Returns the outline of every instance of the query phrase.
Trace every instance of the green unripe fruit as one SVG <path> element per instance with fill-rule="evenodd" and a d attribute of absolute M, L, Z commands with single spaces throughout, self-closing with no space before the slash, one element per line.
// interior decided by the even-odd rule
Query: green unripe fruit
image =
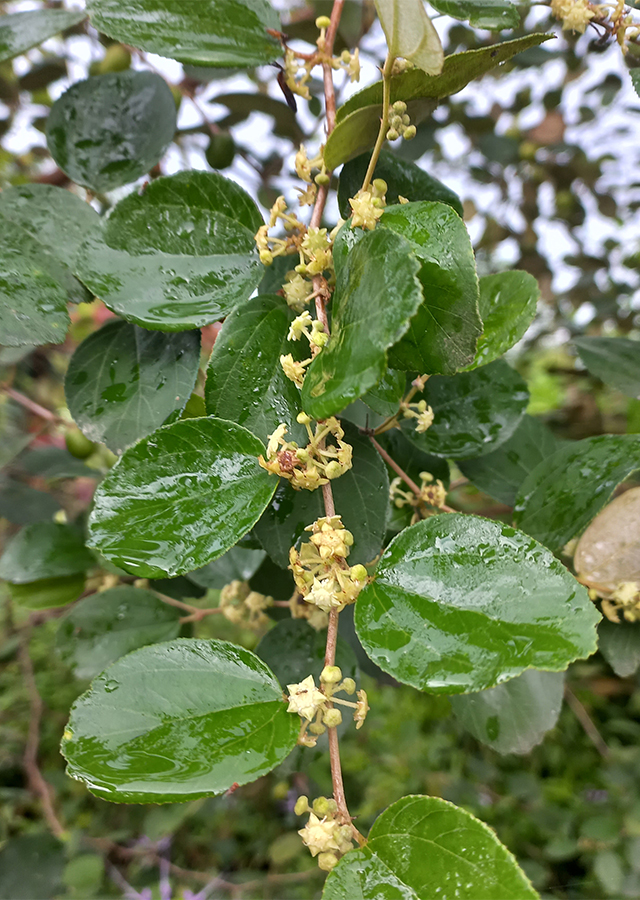
<path fill-rule="evenodd" d="M 320 818 L 333 815 L 337 810 L 337 805 L 335 800 L 321 796 L 313 801 L 312 807 L 314 814 Z"/>
<path fill-rule="evenodd" d="M 115 43 L 108 47 L 104 57 L 98 64 L 98 74 L 103 74 L 114 73 L 124 71 L 130 68 L 131 60 L 131 54 L 123 45 Z"/>
<path fill-rule="evenodd" d="M 207 163 L 214 169 L 224 169 L 230 166 L 233 162 L 236 151 L 236 147 L 235 142 L 231 134 L 227 132 L 221 132 L 212 136 L 208 147 L 205 153 Z"/>
<path fill-rule="evenodd" d="M 342 686 L 342 690 L 349 695 L 351 695 L 355 692 L 356 688 L 356 684 L 353 678 L 348 677 L 343 680 Z"/>
<path fill-rule="evenodd" d="M 68 430 L 65 436 L 65 441 L 67 449 L 71 455 L 78 459 L 85 459 L 92 455 L 96 448 L 96 444 L 90 441 L 78 428 Z"/>
<path fill-rule="evenodd" d="M 308 800 L 307 796 L 303 795 L 297 799 L 294 809 L 295 815 L 302 815 L 309 811 L 309 807 Z"/>

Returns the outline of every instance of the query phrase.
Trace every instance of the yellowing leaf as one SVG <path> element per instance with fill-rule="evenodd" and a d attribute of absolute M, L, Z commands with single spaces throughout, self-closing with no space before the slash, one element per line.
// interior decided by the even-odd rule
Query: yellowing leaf
<path fill-rule="evenodd" d="M 393 57 L 400 57 L 408 60 L 429 75 L 437 75 L 442 71 L 444 60 L 444 52 L 438 35 L 424 8 L 423 0 L 374 0 L 377 10 L 388 44 L 389 54 Z"/>
<path fill-rule="evenodd" d="M 574 558 L 575 569 L 583 581 L 613 591 L 621 582 L 640 582 L 640 488 L 635 488 L 627 491 L 615 499 L 599 513 L 586 530 L 579 541 Z"/>

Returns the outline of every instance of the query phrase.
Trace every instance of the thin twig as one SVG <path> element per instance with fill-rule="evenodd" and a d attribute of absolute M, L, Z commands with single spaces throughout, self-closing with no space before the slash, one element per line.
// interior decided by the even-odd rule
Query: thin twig
<path fill-rule="evenodd" d="M 388 54 L 386 58 L 382 73 L 383 83 L 383 99 L 382 103 L 383 107 L 379 131 L 361 190 L 366 192 L 373 177 L 380 154 L 385 142 L 389 126 L 390 90 L 390 82 L 392 69 L 395 58 Z"/>
<path fill-rule="evenodd" d="M 57 424 L 64 424 L 64 420 L 54 413 L 33 401 L 25 395 L 13 388 L 4 386 L 3 390 L 9 397 L 32 413 L 50 422 Z"/>
<path fill-rule="evenodd" d="M 569 687 L 566 686 L 564 692 L 565 699 L 586 733 L 598 752 L 604 759 L 608 759 L 611 754 L 610 749 L 604 740 L 584 706 Z"/>
<path fill-rule="evenodd" d="M 376 440 L 371 434 L 370 441 L 381 456 L 385 461 L 407 485 L 414 494 L 421 504 L 426 504 L 422 496 L 420 488 L 400 466 Z M 445 504 L 443 504 L 437 508 L 445 512 L 457 512 L 453 508 Z"/>

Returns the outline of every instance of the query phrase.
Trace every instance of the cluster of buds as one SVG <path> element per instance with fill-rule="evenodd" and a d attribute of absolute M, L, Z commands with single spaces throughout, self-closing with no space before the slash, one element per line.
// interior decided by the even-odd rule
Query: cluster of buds
<path fill-rule="evenodd" d="M 309 819 L 307 825 L 298 832 L 313 857 L 317 859 L 319 868 L 325 871 L 331 871 L 339 861 L 340 857 L 353 848 L 353 832 L 351 826 L 340 821 L 338 814 L 338 808 L 335 800 L 324 797 L 319 797 L 314 800 L 310 808 L 307 796 L 299 796 L 293 811 L 299 816 L 309 813 Z"/>
<path fill-rule="evenodd" d="M 586 0 L 552 0 L 551 5 L 551 10 L 554 16 L 562 21 L 562 29 L 583 33 L 589 23 L 596 15 L 596 11 L 593 5 Z"/>
<path fill-rule="evenodd" d="M 297 422 L 304 425 L 308 433 L 309 441 L 306 447 L 299 447 L 295 441 L 286 442 L 285 437 L 287 430 L 286 424 L 280 424 L 269 438 L 267 449 L 267 461 L 261 455 L 258 461 L 261 466 L 271 473 L 288 479 L 295 489 L 313 490 L 344 474 L 352 466 L 352 446 L 343 440 L 344 432 L 338 420 L 334 416 L 316 424 L 315 433 L 311 430 L 311 418 L 303 412 L 297 416 Z M 330 435 L 335 439 L 337 446 L 331 445 L 325 446 L 325 441 Z"/>
<path fill-rule="evenodd" d="M 349 604 L 353 604 L 366 583 L 367 575 L 366 568 L 362 565 L 349 566 L 346 560 L 353 542 L 353 534 L 343 527 L 340 516 L 321 517 L 305 529 L 311 532 L 310 540 L 302 543 L 299 551 L 293 546 L 290 551 L 290 565 L 296 585 L 306 603 L 314 605 L 326 613 L 335 609 L 339 611 Z"/>
<path fill-rule="evenodd" d="M 283 70 L 285 83 L 292 93 L 296 94 L 307 100 L 311 99 L 308 83 L 311 77 L 311 72 L 316 63 L 313 58 L 305 59 L 299 58 L 292 49 L 286 48 L 284 56 L 284 65 Z"/>
<path fill-rule="evenodd" d="M 251 590 L 247 582 L 235 580 L 221 589 L 219 606 L 225 618 L 235 624 L 242 624 L 256 630 L 262 630 L 270 621 L 264 611 L 274 603 L 273 598 Z"/>
<path fill-rule="evenodd" d="M 327 343 L 329 337 L 324 330 L 323 324 L 318 320 L 312 320 L 308 311 L 304 311 L 291 323 L 288 335 L 288 341 L 298 341 L 304 334 L 307 338 L 311 346 L 320 349 Z"/>
<path fill-rule="evenodd" d="M 416 133 L 416 127 L 410 123 L 410 118 L 407 112 L 407 106 L 405 102 L 401 101 L 396 101 L 389 110 L 390 114 L 389 119 L 389 128 L 386 135 L 387 140 L 394 141 L 401 137 L 408 141 L 415 137 Z"/>
<path fill-rule="evenodd" d="M 307 676 L 302 682 L 287 685 L 288 697 L 288 706 L 287 711 L 299 715 L 302 721 L 298 741 L 301 746 L 314 747 L 320 735 L 325 733 L 327 728 L 334 728 L 342 723 L 342 712 L 333 705 L 338 704 L 353 710 L 353 719 L 356 725 L 356 729 L 360 729 L 366 718 L 369 708 L 367 695 L 364 690 L 356 690 L 356 684 L 353 678 L 344 678 L 339 666 L 325 666 L 320 676 L 320 688 L 316 687 L 313 675 Z M 350 701 L 334 696 L 341 691 L 350 696 L 356 693 L 357 701 Z"/>
<path fill-rule="evenodd" d="M 387 183 L 382 179 L 375 179 L 372 183 L 370 189 L 359 191 L 354 198 L 348 199 L 352 210 L 351 226 L 371 230 L 375 229 L 378 219 L 382 216 L 385 205 L 385 196 L 388 189 Z"/>
<path fill-rule="evenodd" d="M 417 509 L 420 504 L 425 504 L 441 510 L 445 505 L 446 497 L 446 490 L 441 480 L 434 480 L 434 476 L 427 472 L 420 472 L 421 483 L 419 495 L 403 488 L 403 479 L 399 477 L 394 478 L 390 485 L 390 499 L 398 509 L 407 506 L 412 506 Z M 415 519 L 420 517 L 416 514 Z"/>
<path fill-rule="evenodd" d="M 298 219 L 295 215 L 288 212 L 284 196 L 279 196 L 270 211 L 269 222 L 259 228 L 254 238 L 259 252 L 261 262 L 267 266 L 272 264 L 275 257 L 298 252 L 306 230 L 305 226 Z M 269 231 L 275 227 L 280 220 L 283 224 L 287 238 L 269 237 Z"/>
<path fill-rule="evenodd" d="M 602 599 L 602 611 L 609 620 L 618 623 L 620 614 L 628 622 L 640 622 L 640 585 L 634 582 L 621 582 L 607 599 Z M 598 593 L 594 591 L 589 593 L 594 600 Z"/>
<path fill-rule="evenodd" d="M 295 158 L 294 162 L 296 173 L 300 179 L 308 184 L 325 185 L 329 183 L 330 179 L 325 166 L 323 152 L 323 147 L 315 158 L 309 159 L 304 144 L 301 144 Z M 312 173 L 314 169 L 320 170 L 314 177 Z M 300 205 L 308 205 L 306 202 Z"/>
<path fill-rule="evenodd" d="M 434 414 L 432 408 L 428 406 L 425 400 L 421 400 L 416 403 L 404 403 L 400 406 L 404 418 L 412 418 L 416 420 L 416 432 L 421 433 L 426 432 L 433 422 L 434 418 Z"/>
<path fill-rule="evenodd" d="M 306 619 L 309 625 L 317 631 L 321 631 L 327 628 L 329 621 L 329 614 L 313 604 L 309 604 L 304 601 L 300 593 L 296 589 L 289 602 L 289 607 L 291 612 L 292 618 L 302 618 Z"/>

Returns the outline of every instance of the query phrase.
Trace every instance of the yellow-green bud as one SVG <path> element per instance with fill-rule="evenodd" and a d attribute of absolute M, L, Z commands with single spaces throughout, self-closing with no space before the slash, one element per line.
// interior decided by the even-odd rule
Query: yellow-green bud
<path fill-rule="evenodd" d="M 325 29 L 330 27 L 331 21 L 329 17 L 325 16 L 320 16 L 315 20 L 315 24 L 318 29 Z"/>
<path fill-rule="evenodd" d="M 375 195 L 380 196 L 384 196 L 388 189 L 388 185 L 386 181 L 380 178 L 378 178 L 373 181 L 372 185 Z"/>
<path fill-rule="evenodd" d="M 409 125 L 404 132 L 403 136 L 404 140 L 408 141 L 414 138 L 416 134 L 416 127 L 413 125 Z"/>
<path fill-rule="evenodd" d="M 394 115 L 390 117 L 390 123 L 389 121 L 390 126 L 396 130 L 399 130 L 403 123 L 402 117 L 398 115 Z"/>
<path fill-rule="evenodd" d="M 323 721 L 326 726 L 330 728 L 334 728 L 341 724 L 342 720 L 342 714 L 339 709 L 332 708 L 326 711 L 323 715 Z"/>
<path fill-rule="evenodd" d="M 306 275 L 307 273 L 307 268 L 306 264 L 302 263 L 295 266 L 295 272 L 301 275 Z"/>
<path fill-rule="evenodd" d="M 298 423 L 303 425 L 310 424 L 312 420 L 310 416 L 303 411 L 297 415 L 296 420 Z"/>
<path fill-rule="evenodd" d="M 350 572 L 352 578 L 358 581 L 362 581 L 366 579 L 368 574 L 366 569 L 364 565 L 360 564 L 351 567 Z"/>
<path fill-rule="evenodd" d="M 342 679 L 342 674 L 341 670 L 338 666 L 332 665 L 334 666 L 325 666 L 320 675 L 320 681 L 327 684 L 338 684 Z"/>
<path fill-rule="evenodd" d="M 339 860 L 336 854 L 329 851 L 321 852 L 317 857 L 318 865 L 321 870 L 330 872 L 337 864 Z"/>
<path fill-rule="evenodd" d="M 330 480 L 340 477 L 343 473 L 342 467 L 338 461 L 332 460 L 326 465 L 325 470 L 325 476 Z"/>
<path fill-rule="evenodd" d="M 318 186 L 327 185 L 330 183 L 330 178 L 327 174 L 323 173 L 318 173 L 320 174 L 316 175 L 314 181 Z"/>
<path fill-rule="evenodd" d="M 308 800 L 308 797 L 305 795 L 301 795 L 297 800 L 294 809 L 295 815 L 302 815 L 310 811 Z"/>
<path fill-rule="evenodd" d="M 321 796 L 314 799 L 312 806 L 314 814 L 320 818 L 333 815 L 337 810 L 337 804 L 335 800 Z"/>
<path fill-rule="evenodd" d="M 343 537 L 343 541 L 346 546 L 352 546 L 354 542 L 353 534 L 349 531 L 345 529 Z"/>
<path fill-rule="evenodd" d="M 314 734 L 319 735 L 324 734 L 326 730 L 325 726 L 319 723 L 314 722 L 309 726 L 309 730 Z"/>
<path fill-rule="evenodd" d="M 349 695 L 351 695 L 355 692 L 356 688 L 356 684 L 353 678 L 348 677 L 343 680 L 342 685 L 342 690 Z"/>
<path fill-rule="evenodd" d="M 266 266 L 270 266 L 273 262 L 273 257 L 272 253 L 268 250 L 262 249 L 259 254 L 261 263 Z"/>
<path fill-rule="evenodd" d="M 297 459 L 303 462 L 307 462 L 309 459 L 309 455 L 308 451 L 304 448 L 300 448 L 294 453 Z"/>
<path fill-rule="evenodd" d="M 393 104 L 392 108 L 396 114 L 402 114 L 406 113 L 407 107 L 406 103 L 403 101 L 397 101 Z"/>
<path fill-rule="evenodd" d="M 395 129 L 391 128 L 388 131 L 386 136 L 388 141 L 393 141 L 398 140 L 399 136 L 398 132 Z"/>

